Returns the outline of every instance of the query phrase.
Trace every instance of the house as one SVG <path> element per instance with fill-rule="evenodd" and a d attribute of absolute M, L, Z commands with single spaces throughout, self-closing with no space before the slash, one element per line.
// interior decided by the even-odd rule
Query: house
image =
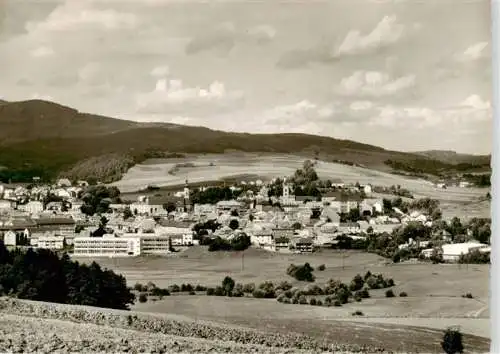
<path fill-rule="evenodd" d="M 250 234 L 251 238 L 251 242 L 254 244 L 262 247 L 266 245 L 272 245 L 273 243 L 273 235 L 271 230 L 267 230 L 263 229 L 264 230 L 258 230 L 254 231 Z"/>
<path fill-rule="evenodd" d="M 296 251 L 300 253 L 312 253 L 314 244 L 312 239 L 308 238 L 300 238 L 297 240 L 295 240 L 294 245 Z"/>
<path fill-rule="evenodd" d="M 337 210 L 331 207 L 324 207 L 322 211 L 320 217 L 320 219 L 332 224 L 336 226 L 340 226 L 340 216 L 337 211 Z"/>
<path fill-rule="evenodd" d="M 371 215 L 374 213 L 372 212 L 381 213 L 383 212 L 383 203 L 381 200 L 377 199 L 364 199 L 359 205 L 359 207 L 361 215 Z"/>
<path fill-rule="evenodd" d="M 76 224 L 74 219 L 70 217 L 56 217 L 58 216 L 52 217 L 43 216 L 35 220 L 36 224 L 35 230 L 38 232 L 55 231 L 60 236 L 70 236 L 74 234 Z"/>
<path fill-rule="evenodd" d="M 373 187 L 369 184 L 368 184 L 363 187 L 363 189 L 364 193 L 368 196 L 371 195 Z"/>
<path fill-rule="evenodd" d="M 16 203 L 10 200 L 2 199 L 4 200 L 0 200 L 0 212 L 4 212 L 9 211 L 15 209 L 15 207 Z"/>
<path fill-rule="evenodd" d="M 30 215 L 37 214 L 43 211 L 44 209 L 43 203 L 39 201 L 29 201 L 24 207 L 25 211 Z"/>
<path fill-rule="evenodd" d="M 57 180 L 56 185 L 59 187 L 71 187 L 72 184 L 70 180 L 66 178 L 62 178 Z"/>
<path fill-rule="evenodd" d="M 346 222 L 344 223 L 340 223 L 339 228 L 338 226 L 338 231 L 343 234 L 347 234 L 358 233 L 361 231 L 360 226 L 357 222 Z"/>
<path fill-rule="evenodd" d="M 279 238 L 289 238 L 293 237 L 294 233 L 295 230 L 291 227 L 273 227 L 271 231 L 272 231 L 272 235 L 274 239 Z"/>
<path fill-rule="evenodd" d="M 222 200 L 224 201 L 219 201 L 216 205 L 216 211 L 219 213 L 235 211 L 239 213 L 242 206 L 241 203 L 235 200 Z"/>
<path fill-rule="evenodd" d="M 17 244 L 17 234 L 13 231 L 7 231 L 3 236 L 3 241 L 5 246 L 16 246 Z"/>

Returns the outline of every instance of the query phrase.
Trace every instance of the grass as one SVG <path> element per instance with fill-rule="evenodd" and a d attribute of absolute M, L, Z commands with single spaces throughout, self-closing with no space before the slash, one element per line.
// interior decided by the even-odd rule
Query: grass
<path fill-rule="evenodd" d="M 276 283 L 286 280 L 297 286 L 304 287 L 306 283 L 297 281 L 286 275 L 286 268 L 290 263 L 301 264 L 308 262 L 314 267 L 325 264 L 325 271 L 315 271 L 316 283 L 321 284 L 332 278 L 348 282 L 357 274 L 363 275 L 369 270 L 373 273 L 382 273 L 385 277 L 395 279 L 396 285 L 392 289 L 396 295 L 406 291 L 407 297 L 386 298 L 386 289 L 370 290 L 370 298 L 337 307 L 303 306 L 279 303 L 276 299 L 232 298 L 198 295 L 178 295 L 134 305 L 134 310 L 139 311 L 174 314 L 258 328 L 280 331 L 297 331 L 319 336 L 326 335 L 352 343 L 387 344 L 395 351 L 439 351 L 438 345 L 444 328 L 455 323 L 460 324 L 463 332 L 489 338 L 488 278 L 489 265 L 462 266 L 437 264 L 386 264 L 385 260 L 375 255 L 351 251 L 343 253 L 331 250 L 309 255 L 291 255 L 275 254 L 260 250 L 250 249 L 244 252 L 244 257 L 235 253 L 210 253 L 202 247 L 194 247 L 182 254 L 171 257 L 144 257 L 125 259 L 97 259 L 100 264 L 124 274 L 131 287 L 137 282 L 146 283 L 150 280 L 160 287 L 185 283 L 213 286 L 219 285 L 225 276 L 229 275 L 237 282 L 258 284 L 266 280 Z M 488 339 L 466 336 L 466 340 L 479 351 L 487 350 Z M 476 294 L 474 299 L 464 298 L 460 295 L 469 292 Z M 363 316 L 351 316 L 354 311 L 362 311 Z M 346 334 L 356 326 L 355 334 Z M 396 339 L 390 339 L 389 334 L 394 334 Z"/>

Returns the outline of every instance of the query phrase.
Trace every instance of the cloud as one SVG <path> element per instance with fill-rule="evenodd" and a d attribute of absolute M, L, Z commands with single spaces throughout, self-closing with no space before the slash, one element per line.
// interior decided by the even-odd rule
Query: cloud
<path fill-rule="evenodd" d="M 364 54 L 398 42 L 404 35 L 405 26 L 397 22 L 396 16 L 385 16 L 370 33 L 363 35 L 359 30 L 353 30 L 348 33 L 338 48 L 333 54 L 333 57 L 339 57 L 345 55 Z"/>
<path fill-rule="evenodd" d="M 40 58 L 52 56 L 54 55 L 54 51 L 52 48 L 44 46 L 40 46 L 42 47 L 39 47 L 30 51 L 30 55 L 37 58 Z"/>
<path fill-rule="evenodd" d="M 99 9 L 89 8 L 89 2 L 81 0 L 66 0 L 63 4 L 52 11 L 46 19 L 40 22 L 29 22 L 25 25 L 27 32 L 37 34 L 48 32 L 59 32 L 83 29 L 99 29 L 116 30 L 126 28 L 134 28 L 137 24 L 137 18 L 135 14 L 122 12 L 112 9 Z"/>
<path fill-rule="evenodd" d="M 463 131 L 475 132 L 477 123 L 484 123 L 490 121 L 492 117 L 490 102 L 484 101 L 477 95 L 471 95 L 462 102 L 454 106 L 441 108 L 433 108 L 413 106 L 403 107 L 392 105 L 377 107 L 378 114 L 374 115 L 368 124 L 371 126 L 380 126 L 392 129 L 399 129 L 405 127 L 409 129 L 423 129 L 438 128 L 448 133 L 454 130 L 460 129 Z"/>
<path fill-rule="evenodd" d="M 480 42 L 466 48 L 463 52 L 457 53 L 455 55 L 455 60 L 459 62 L 470 62 L 485 58 L 489 56 L 486 49 L 488 48 L 489 44 L 488 42 Z"/>
<path fill-rule="evenodd" d="M 211 31 L 209 31 L 193 38 L 189 41 L 186 47 L 185 52 L 190 55 L 205 51 L 215 51 L 222 55 L 226 55 L 239 43 L 246 43 L 253 42 L 259 44 L 264 44 L 268 43 L 274 39 L 277 33 L 276 29 L 269 25 L 263 25 L 263 24 L 250 27 L 244 30 L 239 30 L 232 22 L 226 22 L 217 26 Z"/>
<path fill-rule="evenodd" d="M 173 79 L 159 79 L 154 90 L 150 92 L 139 94 L 136 99 L 138 113 L 167 114 L 181 114 L 187 116 L 193 116 L 231 110 L 242 104 L 244 96 L 242 92 L 238 91 L 227 91 L 224 84 L 216 80 L 206 88 L 197 87 L 185 88 L 181 80 Z"/>
<path fill-rule="evenodd" d="M 355 71 L 351 76 L 343 78 L 339 86 L 334 90 L 338 94 L 347 96 L 372 97 L 380 97 L 398 94 L 414 87 L 416 83 L 416 75 L 409 75 L 393 79 L 386 73 L 375 71 Z"/>

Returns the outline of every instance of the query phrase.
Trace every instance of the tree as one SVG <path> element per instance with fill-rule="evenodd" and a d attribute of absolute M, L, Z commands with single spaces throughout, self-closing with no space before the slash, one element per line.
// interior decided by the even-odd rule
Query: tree
<path fill-rule="evenodd" d="M 230 214 L 230 215 L 234 217 L 238 217 L 239 215 L 237 211 L 238 210 L 232 210 Z"/>
<path fill-rule="evenodd" d="M 449 328 L 445 331 L 441 345 L 444 351 L 448 354 L 463 353 L 464 348 L 462 341 L 462 335 L 458 329 Z"/>
<path fill-rule="evenodd" d="M 232 219 L 229 224 L 229 227 L 233 230 L 235 230 L 239 228 L 239 224 L 238 220 L 234 219 Z"/>
<path fill-rule="evenodd" d="M 315 278 L 313 274 L 312 273 L 313 269 L 310 265 L 309 263 L 306 263 L 302 266 L 296 266 L 292 263 L 287 269 L 287 274 L 291 276 L 300 281 L 303 281 L 314 282 Z"/>
<path fill-rule="evenodd" d="M 293 229 L 298 230 L 302 229 L 302 224 L 299 222 L 295 222 L 292 226 Z"/>
<path fill-rule="evenodd" d="M 176 205 L 172 202 L 168 202 L 164 204 L 163 205 L 163 209 L 167 211 L 168 213 L 172 212 L 176 210 Z"/>
<path fill-rule="evenodd" d="M 234 288 L 235 287 L 235 283 L 233 279 L 231 277 L 227 276 L 223 279 L 222 283 L 222 287 L 226 296 L 231 296 Z"/>
<path fill-rule="evenodd" d="M 124 210 L 123 215 L 123 219 L 126 220 L 131 217 L 133 217 L 133 215 L 129 207 L 126 207 Z"/>

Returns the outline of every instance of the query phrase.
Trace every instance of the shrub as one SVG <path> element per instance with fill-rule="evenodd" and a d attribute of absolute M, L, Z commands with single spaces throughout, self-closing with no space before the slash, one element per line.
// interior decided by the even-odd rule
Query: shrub
<path fill-rule="evenodd" d="M 192 285 L 190 284 L 182 284 L 180 288 L 180 291 L 183 292 L 189 292 L 193 290 L 194 289 Z"/>
<path fill-rule="evenodd" d="M 283 301 L 283 303 L 288 304 L 292 303 L 290 302 L 292 301 L 288 298 L 284 298 Z"/>
<path fill-rule="evenodd" d="M 339 300 L 335 300 L 333 304 L 335 307 L 339 307 L 343 305 L 342 304 Z"/>
<path fill-rule="evenodd" d="M 267 281 L 263 283 L 262 282 L 259 286 L 259 289 L 263 291 L 264 295 L 264 298 L 275 298 L 276 296 L 276 295 L 273 282 Z"/>
<path fill-rule="evenodd" d="M 408 296 L 406 292 L 401 292 L 400 295 L 400 297 L 407 297 Z"/>
<path fill-rule="evenodd" d="M 206 291 L 207 289 L 207 287 L 200 285 L 196 285 L 194 289 L 196 291 Z"/>
<path fill-rule="evenodd" d="M 352 280 L 349 287 L 351 291 L 355 291 L 360 290 L 363 288 L 365 282 L 362 277 L 358 274 L 352 279 Z"/>
<path fill-rule="evenodd" d="M 394 280 L 391 278 L 387 280 L 387 286 L 389 287 L 393 287 L 395 284 Z"/>
<path fill-rule="evenodd" d="M 206 295 L 209 296 L 214 296 L 215 294 L 215 289 L 213 288 L 207 288 L 206 291 Z"/>
<path fill-rule="evenodd" d="M 390 289 L 386 291 L 385 294 L 386 297 L 390 298 L 395 296 L 393 291 L 391 290 L 393 289 Z"/>
<path fill-rule="evenodd" d="M 316 301 L 316 305 L 319 306 L 323 306 L 323 302 L 319 299 Z"/>
<path fill-rule="evenodd" d="M 177 285 L 176 284 L 169 286 L 168 289 L 171 293 L 178 292 L 180 291 L 180 287 Z"/>
<path fill-rule="evenodd" d="M 284 291 L 288 291 L 288 290 L 292 289 L 292 284 L 286 281 L 284 281 L 280 283 L 276 288 L 276 289 L 280 289 Z"/>
<path fill-rule="evenodd" d="M 192 291 L 189 292 L 189 295 L 196 295 L 196 292 L 192 290 Z"/>
<path fill-rule="evenodd" d="M 336 299 L 342 303 L 343 304 L 349 303 L 348 302 L 349 297 L 351 294 L 348 290 L 344 289 L 339 289 L 336 294 Z"/>
<path fill-rule="evenodd" d="M 303 295 L 301 295 L 298 299 L 298 303 L 301 304 L 307 304 L 307 300 L 305 296 Z"/>
<path fill-rule="evenodd" d="M 139 291 L 137 292 L 142 292 L 144 288 L 142 284 L 138 283 L 137 282 L 134 286 L 134 290 Z"/>
<path fill-rule="evenodd" d="M 364 289 L 360 291 L 360 294 L 362 298 L 370 298 L 370 296 L 369 292 L 367 288 L 364 288 Z"/>
<path fill-rule="evenodd" d="M 155 288 L 150 291 L 151 295 L 161 297 L 165 296 L 169 296 L 170 294 L 170 293 L 168 289 L 157 288 Z"/>
<path fill-rule="evenodd" d="M 318 301 L 314 298 L 312 298 L 309 300 L 309 304 L 315 306 L 317 302 Z"/>
<path fill-rule="evenodd" d="M 249 284 L 245 284 L 243 288 L 243 292 L 246 293 L 252 293 L 254 292 L 256 288 L 254 283 L 247 283 Z"/>
<path fill-rule="evenodd" d="M 462 295 L 462 297 L 472 299 L 473 297 L 474 296 L 470 293 L 465 293 L 467 294 Z"/>
<path fill-rule="evenodd" d="M 293 297 L 293 293 L 292 290 L 288 290 L 283 293 L 287 298 L 291 298 Z"/>
<path fill-rule="evenodd" d="M 237 283 L 234 288 L 232 292 L 232 296 L 235 297 L 243 297 L 244 295 L 243 289 L 243 285 L 241 283 Z"/>
<path fill-rule="evenodd" d="M 148 282 L 143 288 L 144 291 L 149 292 L 147 291 L 151 292 L 154 289 L 158 287 L 152 282 Z"/>
<path fill-rule="evenodd" d="M 217 296 L 224 296 L 225 294 L 224 289 L 220 286 L 216 286 L 218 287 L 215 287 L 214 291 L 214 295 Z"/>
<path fill-rule="evenodd" d="M 353 315 L 351 316 L 362 316 L 364 315 L 362 311 L 358 310 L 357 310 L 351 314 Z"/>
<path fill-rule="evenodd" d="M 444 351 L 448 354 L 462 353 L 464 349 L 462 341 L 462 335 L 459 330 L 455 329 L 449 328 L 445 331 L 441 345 Z"/>
<path fill-rule="evenodd" d="M 294 304 L 298 304 L 299 302 L 298 298 L 296 297 L 295 296 L 292 300 L 293 305 Z"/>
<path fill-rule="evenodd" d="M 300 281 L 303 281 L 314 282 L 315 278 L 313 274 L 312 273 L 313 269 L 310 265 L 309 263 L 306 263 L 302 266 L 296 266 L 292 263 L 287 269 L 287 274 L 291 276 Z"/>
<path fill-rule="evenodd" d="M 140 303 L 144 303 L 147 302 L 148 298 L 147 299 L 147 295 L 146 293 L 142 293 L 140 294 L 138 299 Z"/>
<path fill-rule="evenodd" d="M 369 271 L 368 270 L 364 277 L 364 281 L 368 281 L 366 280 L 371 277 L 372 273 Z"/>
<path fill-rule="evenodd" d="M 324 271 L 326 268 L 327 267 L 323 264 L 322 264 L 318 266 L 317 269 L 319 271 Z"/>
<path fill-rule="evenodd" d="M 254 298 L 264 298 L 265 296 L 265 292 L 261 289 L 255 289 L 252 294 Z"/>
<path fill-rule="evenodd" d="M 358 293 L 360 292 L 356 292 L 356 294 L 354 296 L 354 300 L 357 302 L 361 302 L 362 300 L 362 298 L 360 294 Z"/>

